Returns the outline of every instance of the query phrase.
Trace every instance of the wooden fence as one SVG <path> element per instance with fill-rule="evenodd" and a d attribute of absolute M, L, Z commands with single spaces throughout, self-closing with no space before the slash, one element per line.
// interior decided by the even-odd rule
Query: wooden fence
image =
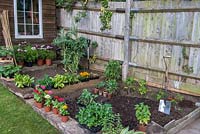
<path fill-rule="evenodd" d="M 159 87 L 163 86 L 164 79 L 165 65 L 163 60 L 163 56 L 171 56 L 169 67 L 170 87 L 175 90 L 185 93 L 191 93 L 194 95 L 200 95 L 200 1 L 196 0 L 192 1 L 187 1 L 179 0 L 175 1 L 171 0 L 154 0 L 150 1 L 138 1 L 133 2 L 131 8 L 132 12 L 131 23 L 131 37 L 130 35 L 131 45 L 130 49 L 131 53 L 129 75 L 142 79 L 146 79 L 150 84 Z M 102 69 L 105 62 L 109 59 L 114 59 L 123 61 L 124 57 L 124 38 L 125 16 L 125 2 L 110 2 L 110 8 L 113 12 L 112 22 L 112 29 L 101 32 L 100 30 L 101 24 L 99 19 L 100 9 L 100 5 L 96 3 L 92 2 L 88 4 L 87 17 L 82 20 L 81 21 L 78 26 L 78 31 L 80 35 L 90 38 L 90 39 L 98 42 L 99 46 L 95 52 L 99 59 L 93 67 L 100 69 Z M 57 9 L 57 22 L 58 26 L 68 29 L 72 26 L 73 17 L 77 12 L 81 11 L 80 5 L 78 3 L 72 13 L 67 12 L 63 9 Z"/>

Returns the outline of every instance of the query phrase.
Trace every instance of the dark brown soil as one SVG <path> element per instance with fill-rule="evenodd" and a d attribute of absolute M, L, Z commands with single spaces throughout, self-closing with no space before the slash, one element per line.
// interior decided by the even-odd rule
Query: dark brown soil
<path fill-rule="evenodd" d="M 98 102 L 104 103 L 108 103 L 112 104 L 113 110 L 115 113 L 119 113 L 121 117 L 122 121 L 122 124 L 125 126 L 129 126 L 132 130 L 132 128 L 136 129 L 137 123 L 138 123 L 136 119 L 135 114 L 134 106 L 139 103 L 142 102 L 150 106 L 151 116 L 151 120 L 163 126 L 167 124 L 169 122 L 175 119 L 175 120 L 179 119 L 188 114 L 196 108 L 193 102 L 185 100 L 178 105 L 178 109 L 177 110 L 173 108 L 171 110 L 171 114 L 169 115 L 167 115 L 158 111 L 158 108 L 159 102 L 155 101 L 149 99 L 141 98 L 126 96 L 117 95 L 110 99 L 110 100 L 101 96 L 100 95 L 97 99 Z M 75 93 L 74 93 L 69 96 L 65 96 L 66 101 L 69 106 L 70 117 L 75 118 L 75 116 L 78 112 L 79 111 L 79 107 L 77 104 L 77 99 L 81 92 L 80 91 Z"/>

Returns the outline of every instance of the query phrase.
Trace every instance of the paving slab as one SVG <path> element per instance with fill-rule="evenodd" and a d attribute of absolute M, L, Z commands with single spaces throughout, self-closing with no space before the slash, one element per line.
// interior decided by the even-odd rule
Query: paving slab
<path fill-rule="evenodd" d="M 192 123 L 184 128 L 184 129 L 177 133 L 178 134 L 200 134 L 200 118 L 199 118 Z"/>

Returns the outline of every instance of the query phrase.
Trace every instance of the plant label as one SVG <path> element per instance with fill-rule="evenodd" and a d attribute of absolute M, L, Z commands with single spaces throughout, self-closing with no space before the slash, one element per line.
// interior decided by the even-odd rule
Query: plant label
<path fill-rule="evenodd" d="M 170 101 L 162 100 L 160 100 L 158 111 L 159 111 L 168 115 L 170 115 L 171 103 Z"/>

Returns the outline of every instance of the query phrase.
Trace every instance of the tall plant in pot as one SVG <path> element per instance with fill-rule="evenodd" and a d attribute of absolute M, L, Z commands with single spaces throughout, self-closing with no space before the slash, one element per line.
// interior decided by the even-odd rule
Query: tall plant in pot
<path fill-rule="evenodd" d="M 25 51 L 22 49 L 17 47 L 17 48 L 14 49 L 15 58 L 17 62 L 18 65 L 23 66 L 24 66 L 25 55 Z"/>
<path fill-rule="evenodd" d="M 67 111 L 68 107 L 68 105 L 66 104 L 62 104 L 64 105 L 60 106 L 59 111 L 61 115 L 61 121 L 63 122 L 67 122 L 69 119 L 68 114 L 69 116 L 69 112 Z"/>
<path fill-rule="evenodd" d="M 46 65 L 50 66 L 51 64 L 52 66 L 52 60 L 55 59 L 56 55 L 57 54 L 53 51 L 51 50 L 46 50 L 46 61 L 45 59 Z"/>
<path fill-rule="evenodd" d="M 45 100 L 45 104 L 44 102 L 45 108 L 45 112 L 50 112 L 51 111 L 52 97 L 48 94 L 47 94 L 44 96 Z"/>
<path fill-rule="evenodd" d="M 108 93 L 108 98 L 110 99 L 111 98 L 113 93 L 118 89 L 118 85 L 116 80 L 108 80 L 106 83 L 106 90 Z"/>
<path fill-rule="evenodd" d="M 40 66 L 44 65 L 44 61 L 46 57 L 46 53 L 44 49 L 39 49 L 37 50 L 38 54 L 37 65 Z"/>
<path fill-rule="evenodd" d="M 139 131 L 146 132 L 147 126 L 148 122 L 149 123 L 151 115 L 149 108 L 149 106 L 144 104 L 145 103 L 140 103 L 136 105 L 135 106 L 135 111 L 136 109 L 135 115 L 138 121 L 139 121 L 139 125 L 138 127 Z"/>
<path fill-rule="evenodd" d="M 60 104 L 58 100 L 59 98 L 59 96 L 54 96 L 54 100 L 52 100 L 52 104 L 53 108 L 52 110 L 54 114 L 58 114 L 58 111 Z"/>
<path fill-rule="evenodd" d="M 36 88 L 38 89 L 34 89 L 33 92 L 35 103 L 36 107 L 40 108 L 41 109 L 43 107 L 44 95 L 45 94 L 43 90 L 40 88 Z"/>
<path fill-rule="evenodd" d="M 26 46 L 25 49 L 25 58 L 26 66 L 31 67 L 32 67 L 34 62 L 35 62 L 38 57 L 38 54 L 36 48 L 29 45 L 30 46 Z"/>

